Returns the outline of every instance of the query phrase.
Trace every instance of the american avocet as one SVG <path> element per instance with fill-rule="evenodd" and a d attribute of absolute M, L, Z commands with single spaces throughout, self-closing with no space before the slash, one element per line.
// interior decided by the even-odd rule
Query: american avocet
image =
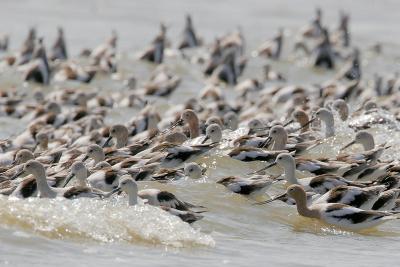
<path fill-rule="evenodd" d="M 150 175 L 152 179 L 161 182 L 167 182 L 171 181 L 178 180 L 185 176 L 184 171 L 183 173 L 182 169 L 176 169 L 162 168 L 160 169 L 155 171 Z"/>
<path fill-rule="evenodd" d="M 325 138 L 328 138 L 334 136 L 335 134 L 334 117 L 331 111 L 325 108 L 321 108 L 315 113 L 315 117 L 319 118 L 324 123 L 325 127 Z"/>
<path fill-rule="evenodd" d="M 228 152 L 228 156 L 234 159 L 246 162 L 257 161 L 265 161 L 270 162 L 274 161 L 277 155 L 283 152 L 284 151 L 267 151 L 260 148 L 250 147 L 246 146 L 242 146 L 242 147 L 235 148 Z"/>
<path fill-rule="evenodd" d="M 290 184 L 296 184 L 301 185 L 308 191 L 313 191 L 320 194 L 323 194 L 335 187 L 342 185 L 364 187 L 367 185 L 349 181 L 340 176 L 333 174 L 325 174 L 313 177 L 309 177 L 301 179 L 297 179 L 295 174 L 296 166 L 295 160 L 290 153 L 282 153 L 277 156 L 275 161 L 269 165 L 264 170 L 276 165 L 277 164 L 284 168 L 284 177 L 286 181 Z"/>
<path fill-rule="evenodd" d="M 185 26 L 183 33 L 183 38 L 179 45 L 178 44 L 178 49 L 192 48 L 201 45 L 201 43 L 200 41 L 196 35 L 193 25 L 192 20 L 190 14 L 186 15 Z"/>
<path fill-rule="evenodd" d="M 155 70 L 151 76 L 149 81 L 146 82 L 143 86 L 143 91 L 139 91 L 146 95 L 151 95 L 155 96 L 166 97 L 173 93 L 178 86 L 180 85 L 181 79 L 177 74 L 171 73 L 165 65 L 159 65 Z"/>
<path fill-rule="evenodd" d="M 122 192 L 122 191 L 126 193 L 128 197 L 128 203 L 131 207 L 140 203 L 143 203 L 142 199 L 138 196 L 138 186 L 136 182 L 129 176 L 122 176 L 117 187 L 110 192 L 110 196 L 111 195 L 118 192 Z"/>
<path fill-rule="evenodd" d="M 346 102 L 342 99 L 338 99 L 334 101 L 332 106 L 338 113 L 342 121 L 346 121 L 348 119 L 349 115 L 349 107 Z"/>
<path fill-rule="evenodd" d="M 358 80 L 362 79 L 361 78 L 361 63 L 359 57 L 360 52 L 359 49 L 355 48 L 351 59 L 339 72 L 337 76 L 337 79 Z"/>
<path fill-rule="evenodd" d="M 342 47 L 349 47 L 350 45 L 350 39 L 351 41 L 350 34 L 349 25 L 350 15 L 342 10 L 343 11 L 340 11 L 339 21 L 339 25 L 337 30 L 335 34 L 336 39 L 336 41 L 341 43 L 339 44 L 344 46 Z"/>
<path fill-rule="evenodd" d="M 66 80 L 76 81 L 84 83 L 90 83 L 93 79 L 98 71 L 98 68 L 91 66 L 83 67 L 74 63 L 75 62 L 63 62 L 60 67 L 60 68 L 54 75 L 54 81 L 59 82 L 68 81 Z"/>
<path fill-rule="evenodd" d="M 215 144 L 220 142 L 222 138 L 222 130 L 220 125 L 215 123 L 214 123 L 207 126 L 205 136 L 204 136 L 202 141 L 200 142 L 203 144 L 208 143 L 206 142 L 210 140 L 212 144 Z"/>
<path fill-rule="evenodd" d="M 134 206 L 138 204 L 141 204 L 145 202 L 144 200 L 146 200 L 148 204 L 156 206 L 160 206 L 160 208 L 173 215 L 179 217 L 183 221 L 188 223 L 192 223 L 198 220 L 203 218 L 203 216 L 199 215 L 198 212 L 194 212 L 188 209 L 186 210 L 181 210 L 174 208 L 169 205 L 159 205 L 159 203 L 153 202 L 151 202 L 146 198 L 143 200 L 138 194 L 140 194 L 137 183 L 129 176 L 122 176 L 119 183 L 119 186 L 113 190 L 110 194 L 118 192 L 122 192 L 122 191 L 126 193 L 128 197 L 128 203 L 130 206 Z M 179 201 L 176 198 L 175 201 Z M 171 204 L 170 202 L 165 204 Z M 153 205 L 152 203 L 157 203 Z M 164 204 L 164 202 L 160 202 Z"/>
<path fill-rule="evenodd" d="M 92 174 L 88 175 L 89 173 L 85 165 L 81 162 L 75 162 L 71 167 L 71 174 L 67 177 L 64 184 L 65 187 L 74 176 L 77 178 L 78 184 L 79 186 L 83 186 L 89 184 L 91 188 L 107 192 L 111 191 L 117 187 L 119 182 L 119 178 L 123 173 L 112 168 L 108 167 L 94 171 Z"/>
<path fill-rule="evenodd" d="M 64 37 L 64 33 L 63 28 L 59 27 L 58 28 L 58 35 L 55 42 L 52 47 L 50 55 L 50 59 L 54 61 L 54 60 L 58 59 L 59 60 L 66 60 L 68 57 L 65 40 Z"/>
<path fill-rule="evenodd" d="M 143 51 L 139 56 L 139 59 L 144 60 L 158 64 L 162 64 L 164 57 L 164 50 L 166 42 L 166 34 L 167 28 L 164 24 L 160 24 L 160 33 L 156 37 L 150 46 Z"/>
<path fill-rule="evenodd" d="M 126 126 L 125 126 L 121 124 L 116 124 L 111 127 L 109 131 L 109 138 L 105 141 L 104 146 L 107 146 L 110 140 L 114 138 L 116 139 L 116 143 L 115 144 L 116 148 L 121 148 L 126 146 L 128 142 L 129 132 Z"/>
<path fill-rule="evenodd" d="M 373 206 L 379 198 L 380 194 L 387 188 L 385 185 L 377 185 L 379 186 L 374 186 L 363 188 L 356 187 L 352 186 L 338 186 L 328 191 L 322 195 L 313 193 L 307 195 L 307 204 L 315 204 L 336 203 L 345 204 L 354 207 L 366 210 L 371 210 Z M 278 195 L 266 201 L 257 204 L 262 204 L 269 203 L 276 200 L 282 200 L 291 205 L 295 205 L 294 201 L 288 199 L 287 191 L 284 194 Z"/>
<path fill-rule="evenodd" d="M 311 23 L 301 28 L 301 35 L 308 38 L 319 38 L 322 34 L 322 11 L 320 8 L 316 8 L 316 13 L 315 17 L 311 22 Z"/>
<path fill-rule="evenodd" d="M 366 152 L 375 148 L 375 144 L 373 135 L 366 131 L 358 131 L 354 139 L 343 147 L 341 150 L 343 150 L 355 144 L 361 144 Z"/>
<path fill-rule="evenodd" d="M 178 131 L 174 131 L 174 132 L 169 133 L 165 135 L 164 140 L 169 143 L 175 144 L 176 145 L 180 145 L 184 143 L 184 142 L 188 140 L 188 137 L 183 133 Z"/>
<path fill-rule="evenodd" d="M 185 145 L 171 147 L 167 149 L 168 154 L 162 159 L 161 164 L 165 167 L 170 167 L 170 168 L 178 166 L 183 163 L 186 162 L 191 161 L 197 157 L 201 155 L 206 153 L 217 145 L 218 144 L 212 143 L 210 144 L 205 144 L 189 146 L 183 146 Z"/>
<path fill-rule="evenodd" d="M 327 28 L 323 28 L 322 31 L 323 38 L 322 39 L 319 43 L 314 50 L 312 57 L 312 65 L 316 67 L 324 67 L 328 69 L 334 69 L 335 67 L 335 62 L 333 50 L 332 45 L 330 39 L 329 32 Z"/>
<path fill-rule="evenodd" d="M 200 165 L 194 162 L 190 162 L 192 163 L 186 163 L 184 167 L 184 174 L 188 177 L 192 179 L 199 179 L 203 176 L 207 169 L 205 168 L 202 169 Z"/>
<path fill-rule="evenodd" d="M 31 174 L 35 177 L 40 197 L 45 198 L 65 197 L 66 198 L 89 197 L 98 197 L 98 194 L 94 194 L 89 187 L 77 187 L 73 186 L 65 188 L 58 188 L 50 187 L 47 181 L 45 169 L 42 164 L 34 160 L 29 160 L 24 166 L 24 171 L 29 174 Z"/>
<path fill-rule="evenodd" d="M 310 218 L 318 219 L 328 224 L 355 231 L 361 230 L 378 226 L 379 225 L 390 220 L 399 218 L 392 213 L 379 211 L 364 210 L 343 204 L 336 203 L 324 204 L 317 204 L 307 205 L 307 200 L 306 193 L 300 185 L 291 185 L 287 190 L 287 194 L 294 199 L 295 199 L 298 213 L 302 216 Z"/>
<path fill-rule="evenodd" d="M 23 198 L 36 197 L 38 193 L 37 182 L 34 176 L 33 175 L 29 175 L 23 179 L 16 187 L 17 188 L 13 189 L 11 195 L 10 193 L 10 197 Z"/>
<path fill-rule="evenodd" d="M 46 85 L 50 83 L 50 68 L 47 59 L 45 50 L 42 39 L 40 38 L 37 46 L 33 52 L 32 57 L 34 60 L 26 65 L 20 67 L 24 72 L 24 81 L 34 81 L 38 83 L 46 84 Z"/>
<path fill-rule="evenodd" d="M 56 151 L 52 151 L 48 153 L 36 157 L 36 160 L 45 165 L 48 165 L 56 163 L 60 160 L 63 151 L 61 150 L 57 151 L 56 149 Z M 32 159 L 35 159 L 35 155 L 29 150 L 25 149 L 20 149 L 17 153 L 15 157 L 14 164 L 22 164 Z"/>
<path fill-rule="evenodd" d="M 400 189 L 396 188 L 397 189 L 391 189 L 381 193 L 379 197 L 372 207 L 372 210 L 376 210 L 389 211 L 394 209 L 396 205 L 396 201 L 397 201 L 400 195 Z"/>
<path fill-rule="evenodd" d="M 286 78 L 280 73 L 272 70 L 271 65 L 267 64 L 263 66 L 264 70 L 264 79 L 267 81 L 286 81 Z"/>
<path fill-rule="evenodd" d="M 181 115 L 181 120 L 188 125 L 190 133 L 190 138 L 192 139 L 199 136 L 200 134 L 199 121 L 198 117 L 194 111 L 189 109 L 185 110 L 184 110 Z"/>
<path fill-rule="evenodd" d="M 86 185 L 87 187 L 87 181 L 88 171 L 86 167 L 83 162 L 77 161 L 72 164 L 70 170 L 70 175 L 67 176 L 64 183 L 64 187 L 68 184 L 73 177 L 76 177 L 77 185 L 85 187 Z"/>
<path fill-rule="evenodd" d="M 197 212 L 191 211 L 190 210 L 184 211 L 168 207 L 164 206 L 161 206 L 161 208 L 172 215 L 179 217 L 181 220 L 190 224 L 191 224 L 203 218 L 205 216 L 200 215 L 201 212 Z"/>
<path fill-rule="evenodd" d="M 205 207 L 196 205 L 183 201 L 179 199 L 173 194 L 167 191 L 163 191 L 158 189 L 146 189 L 138 191 L 138 196 L 142 199 L 147 200 L 147 203 L 154 206 L 164 206 L 175 209 L 185 211 L 193 209 L 205 209 L 203 208 Z"/>
<path fill-rule="evenodd" d="M 115 52 L 116 49 L 118 38 L 117 32 L 113 30 L 111 33 L 110 37 L 103 43 L 94 48 L 90 53 L 90 56 L 95 63 L 99 63 L 102 58 L 112 55 L 114 55 L 116 51 Z"/>
<path fill-rule="evenodd" d="M 17 58 L 15 64 L 18 65 L 22 65 L 27 63 L 32 59 L 32 55 L 34 51 L 35 47 L 36 35 L 36 29 L 33 27 L 29 29 L 29 32 L 27 37 L 24 42 L 22 47 L 17 56 Z"/>
<path fill-rule="evenodd" d="M 156 112 L 150 111 L 145 109 L 142 113 L 135 117 L 128 123 L 128 127 L 134 129 L 130 130 L 130 135 L 133 136 L 137 135 L 140 133 L 151 131 L 158 130 L 158 126 L 157 126 L 161 119 L 160 118 L 159 114 Z"/>
<path fill-rule="evenodd" d="M 226 129 L 235 130 L 238 128 L 239 124 L 239 120 L 237 114 L 231 111 L 227 113 L 226 113 L 223 118 L 223 122 Z"/>
<path fill-rule="evenodd" d="M 330 190 L 320 197 L 315 200 L 314 203 L 340 203 L 366 210 L 371 210 L 376 201 L 379 199 L 380 193 L 386 190 L 386 185 L 377 185 L 379 186 L 374 186 L 363 188 L 351 186 L 339 186 L 334 188 Z"/>
<path fill-rule="evenodd" d="M 225 53 L 222 63 L 217 67 L 214 70 L 211 77 L 211 80 L 216 81 L 214 82 L 222 81 L 230 85 L 236 85 L 240 74 L 238 71 L 238 67 L 240 69 L 237 62 L 235 52 L 234 50 L 230 50 Z"/>
<path fill-rule="evenodd" d="M 83 157 L 83 161 L 85 161 L 90 158 L 94 160 L 94 164 L 92 165 L 95 165 L 100 162 L 105 160 L 105 155 L 103 149 L 103 148 L 98 145 L 92 144 L 93 145 L 89 145 L 86 150 L 86 154 L 84 158 Z"/>
<path fill-rule="evenodd" d="M 273 39 L 266 42 L 261 45 L 254 54 L 257 56 L 263 56 L 274 59 L 274 60 L 278 60 L 281 54 L 283 43 L 283 29 L 279 29 L 278 33 Z"/>
<path fill-rule="evenodd" d="M 329 160 L 324 158 L 318 159 L 312 159 L 308 158 L 296 157 L 295 160 L 295 166 L 298 171 L 305 171 L 317 175 L 330 174 L 343 175 L 358 167 L 360 165 L 333 160 Z M 264 171 L 270 167 L 269 165 L 253 173 L 258 173 Z"/>
<path fill-rule="evenodd" d="M 316 143 L 315 141 L 303 142 L 298 142 L 298 141 L 291 138 L 290 139 L 289 138 L 287 131 L 284 127 L 280 125 L 275 125 L 277 126 L 274 126 L 270 129 L 269 134 L 270 141 L 265 144 L 266 148 L 271 142 L 272 144 L 272 150 L 287 150 L 299 154 L 303 152 L 313 145 L 317 144 Z M 288 143 L 289 139 L 291 143 Z M 298 139 L 302 139 L 301 137 Z"/>
<path fill-rule="evenodd" d="M 129 200 L 130 205 L 137 205 L 139 200 L 144 200 L 148 204 L 155 206 L 163 206 L 183 211 L 187 211 L 193 208 L 199 208 L 204 209 L 204 207 L 191 204 L 180 200 L 173 194 L 167 191 L 163 191 L 156 189 L 146 189 L 138 191 L 138 187 L 136 182 L 132 178 L 128 176 L 123 176 L 120 180 L 118 187 L 111 191 L 111 194 L 121 191 L 123 191 L 128 194 Z"/>
<path fill-rule="evenodd" d="M 263 195 L 270 186 L 279 180 L 258 175 L 247 178 L 237 177 L 233 176 L 225 177 L 216 182 L 223 185 L 228 189 L 233 192 L 238 194 L 247 195 L 254 197 Z"/>

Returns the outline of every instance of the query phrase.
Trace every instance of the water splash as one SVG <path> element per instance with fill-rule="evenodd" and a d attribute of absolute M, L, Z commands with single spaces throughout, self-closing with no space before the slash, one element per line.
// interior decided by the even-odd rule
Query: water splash
<path fill-rule="evenodd" d="M 105 243 L 119 242 L 152 244 L 157 245 L 164 245 L 176 247 L 207 246 L 214 246 L 215 242 L 212 237 L 204 234 L 159 208 L 148 205 L 141 205 L 130 207 L 126 205 L 126 199 L 119 199 L 111 201 L 102 201 L 84 198 L 75 200 L 55 199 L 50 200 L 34 198 L 25 200 L 11 199 L 0 197 L 0 221 L 1 225 L 8 227 L 39 234 L 49 238 L 60 239 L 70 239 L 82 241 L 95 241 Z"/>

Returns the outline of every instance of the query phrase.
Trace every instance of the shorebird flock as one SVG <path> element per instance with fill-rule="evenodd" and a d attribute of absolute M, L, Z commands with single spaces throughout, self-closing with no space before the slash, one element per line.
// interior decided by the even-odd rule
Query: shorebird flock
<path fill-rule="evenodd" d="M 46 50 L 44 38 L 37 37 L 37 29 L 31 28 L 19 51 L 8 51 L 9 36 L 0 37 L 0 49 L 4 52 L 0 63 L 2 71 L 11 69 L 20 74 L 26 85 L 36 87 L 25 94 L 11 88 L 0 91 L 0 114 L 27 122 L 25 131 L 0 142 L 0 194 L 23 199 L 32 197 L 74 199 L 84 197 L 107 201 L 116 194 L 126 195 L 128 205 L 154 205 L 190 224 L 207 216 L 207 208 L 170 192 L 151 188 L 139 190 L 142 181 L 173 184 L 180 179 L 208 179 L 228 192 L 241 195 L 262 211 L 266 205 L 274 205 L 278 200 L 297 207 L 299 215 L 351 230 L 363 230 L 397 218 L 397 213 L 400 208 L 400 162 L 383 160 L 382 155 L 391 147 L 385 143 L 377 144 L 372 129 L 380 126 L 399 132 L 400 76 L 396 73 L 389 77 L 377 74 L 369 79 L 363 76 L 362 52 L 378 55 L 383 54 L 383 47 L 379 43 L 363 52 L 354 43 L 349 27 L 350 15 L 341 11 L 337 28 L 324 25 L 322 10 L 317 7 L 315 17 L 292 36 L 293 46 L 290 51 L 285 51 L 284 46 L 287 36 L 284 28 L 278 29 L 276 36 L 262 44 L 254 51 L 246 51 L 244 33 L 240 30 L 216 38 L 210 45 L 197 34 L 190 14 L 186 16 L 182 39 L 178 44 L 168 39 L 168 27 L 161 23 L 159 32 L 149 46 L 137 55 L 137 61 L 152 66 L 154 71 L 148 80 L 139 82 L 135 76 L 122 80 L 119 74 L 117 51 L 118 34 L 114 31 L 106 42 L 93 49 L 85 49 L 73 59 L 68 52 L 64 30 L 60 27 L 54 44 Z M 205 87 L 198 90 L 198 96 L 171 107 L 166 111 L 160 111 L 156 104 L 159 99 L 168 99 L 181 84 L 181 77 L 168 68 L 168 57 L 175 57 L 202 71 Z M 218 153 L 224 157 L 243 162 L 259 162 L 265 166 L 245 175 L 224 177 L 214 181 L 207 174 L 207 165 L 196 163 L 197 159 Z M 285 54 L 295 54 L 297 59 L 307 63 L 301 67 L 329 74 L 332 78 L 319 84 L 299 85 L 290 82 L 290 77 L 273 70 L 273 63 L 284 59 Z M 69 80 L 90 84 L 97 75 L 108 76 L 121 82 L 126 90 L 106 94 L 85 88 L 71 89 L 62 87 L 62 82 Z M 354 140 L 349 140 L 334 157 L 323 157 L 313 152 L 337 136 L 339 123 L 354 130 Z M 105 124 L 105 117 L 118 106 L 141 111 L 125 124 Z M 262 78 L 242 78 L 246 65 L 256 58 L 263 61 Z M 268 189 L 285 182 L 287 190 L 281 194 L 268 196 Z M 52 88 L 55 83 L 61 88 L 44 93 L 43 86 Z M 358 152 L 352 152 L 351 146 L 359 146 Z"/>

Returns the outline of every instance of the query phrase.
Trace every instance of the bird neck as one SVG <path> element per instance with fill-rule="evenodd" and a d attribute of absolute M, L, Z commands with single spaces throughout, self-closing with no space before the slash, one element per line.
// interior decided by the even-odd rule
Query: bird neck
<path fill-rule="evenodd" d="M 307 198 L 305 193 L 303 198 L 296 200 L 296 205 L 298 213 L 302 216 L 310 218 L 320 218 L 320 214 L 317 209 L 313 209 L 307 206 Z"/>
<path fill-rule="evenodd" d="M 282 46 L 283 41 L 282 38 L 278 38 L 276 44 L 277 42 L 277 46 L 274 54 L 274 58 L 277 58 L 275 59 L 279 58 L 281 52 Z"/>
<path fill-rule="evenodd" d="M 48 150 L 48 141 L 44 141 L 40 143 L 39 148 L 42 150 L 40 151 L 44 151 Z"/>
<path fill-rule="evenodd" d="M 285 135 L 279 136 L 274 140 L 273 150 L 284 150 L 286 146 L 287 142 L 287 135 L 283 134 Z"/>
<path fill-rule="evenodd" d="M 361 142 L 362 145 L 365 151 L 367 151 L 371 150 L 375 148 L 375 144 L 373 138 L 368 138 L 367 140 L 363 140 L 363 142 Z"/>
<path fill-rule="evenodd" d="M 329 119 L 324 120 L 325 128 L 325 138 L 328 138 L 335 135 L 334 121 L 333 118 L 329 118 Z"/>
<path fill-rule="evenodd" d="M 339 110 L 339 114 L 342 121 L 346 121 L 348 119 L 349 111 L 347 106 L 344 107 L 340 109 Z"/>
<path fill-rule="evenodd" d="M 295 175 L 295 163 L 291 164 L 289 165 L 291 166 L 284 166 L 285 172 L 285 177 L 286 181 L 290 184 L 299 184 L 299 182 Z"/>
<path fill-rule="evenodd" d="M 77 174 L 76 177 L 77 183 L 79 186 L 86 187 L 87 185 L 87 171 L 86 169 L 84 173 L 82 170 L 82 172 Z"/>
<path fill-rule="evenodd" d="M 198 137 L 200 134 L 199 127 L 199 123 L 197 119 L 193 120 L 189 123 L 190 138 L 192 139 Z"/>
<path fill-rule="evenodd" d="M 298 122 L 300 123 L 301 127 L 302 127 L 301 132 L 302 133 L 308 132 L 310 129 L 309 118 L 306 116 L 299 118 Z"/>
<path fill-rule="evenodd" d="M 40 192 L 40 196 L 43 197 L 51 198 L 56 196 L 56 192 L 48 185 L 46 175 L 44 171 L 40 171 L 40 173 L 37 173 L 35 176 L 39 192 Z"/>
<path fill-rule="evenodd" d="M 102 153 L 96 153 L 93 158 L 95 162 L 94 164 L 96 164 L 100 162 L 105 160 L 105 157 L 104 152 L 100 152 Z"/>
<path fill-rule="evenodd" d="M 127 145 L 128 137 L 126 136 L 119 136 L 121 137 L 117 138 L 116 148 L 122 148 L 126 146 Z"/>
<path fill-rule="evenodd" d="M 133 206 L 139 203 L 138 202 L 137 190 L 135 190 L 128 193 L 130 194 L 128 194 L 129 200 L 129 205 L 132 206 Z"/>

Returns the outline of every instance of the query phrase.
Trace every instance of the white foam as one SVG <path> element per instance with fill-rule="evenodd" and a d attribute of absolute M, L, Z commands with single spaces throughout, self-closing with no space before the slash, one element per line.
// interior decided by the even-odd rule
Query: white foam
<path fill-rule="evenodd" d="M 56 199 L 44 199 L 32 198 L 25 200 L 10 199 L 0 196 L 0 224 L 28 232 L 33 232 L 51 238 L 66 239 L 89 240 L 108 243 L 109 242 L 139 242 L 178 247 L 201 246 L 214 246 L 214 241 L 211 236 L 204 234 L 159 208 L 148 205 L 143 205 L 132 207 L 127 206 L 126 198 L 109 201 L 105 201 L 81 198 L 76 200 Z"/>

